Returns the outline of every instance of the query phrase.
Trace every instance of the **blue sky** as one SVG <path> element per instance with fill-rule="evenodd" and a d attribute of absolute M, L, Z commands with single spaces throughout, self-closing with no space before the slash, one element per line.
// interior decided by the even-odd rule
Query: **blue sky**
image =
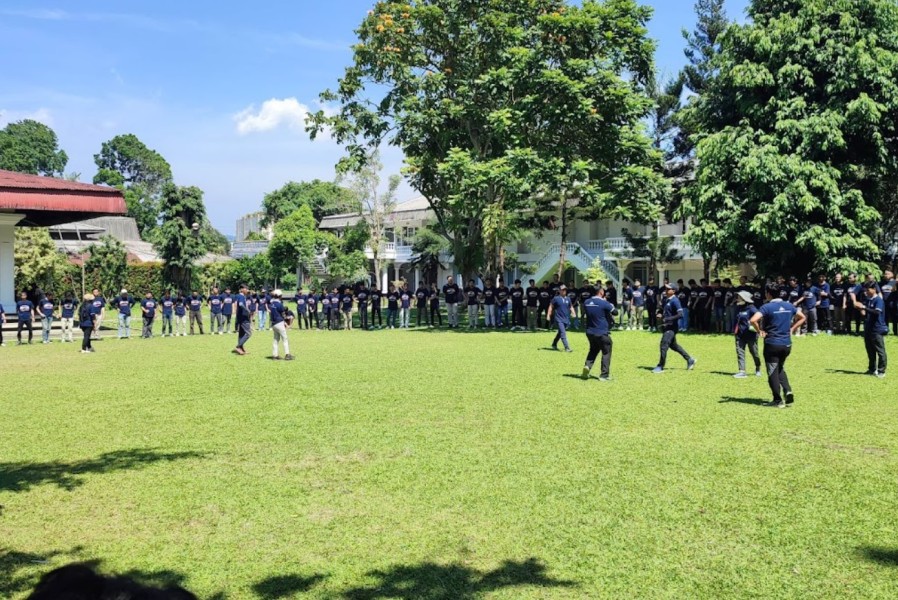
<path fill-rule="evenodd" d="M 69 157 L 68 171 L 81 172 L 81 181 L 90 181 L 96 171 L 92 158 L 103 142 L 120 133 L 133 133 L 171 162 L 176 183 L 202 187 L 210 219 L 223 233 L 234 233 L 236 217 L 258 209 L 263 195 L 290 180 L 334 178 L 334 166 L 342 150 L 329 140 L 310 141 L 301 127 L 305 111 L 317 109 L 318 92 L 333 85 L 352 57 L 347 47 L 354 42 L 353 32 L 375 0 L 270 0 L 264 3 L 199 1 L 116 2 L 95 0 L 49 4 L 36 0 L 1 0 L 0 5 L 0 56 L 5 57 L 0 83 L 0 125 L 24 118 L 35 118 L 53 127 Z M 684 61 L 680 29 L 694 26 L 693 0 L 646 0 L 656 9 L 649 33 L 659 43 L 656 61 L 663 72 L 676 73 Z M 402 155 L 390 148 L 382 157 L 389 172 L 398 172 Z M 748 0 L 727 0 L 730 17 L 742 20 Z M 403 186 L 399 200 L 412 198 L 415 192 Z"/>

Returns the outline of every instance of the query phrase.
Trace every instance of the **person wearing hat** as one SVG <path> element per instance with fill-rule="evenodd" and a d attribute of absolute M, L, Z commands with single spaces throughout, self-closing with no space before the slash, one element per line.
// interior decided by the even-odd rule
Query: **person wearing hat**
<path fill-rule="evenodd" d="M 248 289 L 246 285 L 241 285 L 238 293 L 235 299 L 236 311 L 235 322 L 238 339 L 237 344 L 233 352 L 239 355 L 245 355 L 246 353 L 244 346 L 252 334 L 252 327 L 251 312 L 248 305 Z"/>
<path fill-rule="evenodd" d="M 761 363 L 758 345 L 757 333 L 750 324 L 751 318 L 757 312 L 752 295 L 747 291 L 743 290 L 736 293 L 736 300 L 737 312 L 735 330 L 735 336 L 738 370 L 734 377 L 739 379 L 746 378 L 746 358 L 745 351 L 747 346 L 755 362 L 755 376 L 761 377 L 760 367 Z"/>
<path fill-rule="evenodd" d="M 865 302 L 855 302 L 855 309 L 865 317 L 864 330 L 865 346 L 868 358 L 868 369 L 867 374 L 876 376 L 881 378 L 886 376 L 887 358 L 884 340 L 884 336 L 888 334 L 888 325 L 886 319 L 885 303 L 878 290 L 875 282 L 868 281 L 863 284 L 864 292 L 866 297 Z"/>
<path fill-rule="evenodd" d="M 276 289 L 271 292 L 271 299 L 269 305 L 269 311 L 271 322 L 271 328 L 273 332 L 273 347 L 272 359 L 276 360 L 280 360 L 279 349 L 279 342 L 283 342 L 284 352 L 285 354 L 284 359 L 289 361 L 295 359 L 290 353 L 287 335 L 286 313 L 286 309 L 282 301 L 282 290 Z"/>
<path fill-rule="evenodd" d="M 769 383 L 774 399 L 767 405 L 778 408 L 785 408 L 794 402 L 794 394 L 784 367 L 792 347 L 792 337 L 805 321 L 805 317 L 799 308 L 781 297 L 779 286 L 769 284 L 766 289 L 767 302 L 750 318 L 750 323 L 764 340 L 763 354 Z"/>
<path fill-rule="evenodd" d="M 571 301 L 567 296 L 567 289 L 565 285 L 559 285 L 559 294 L 552 299 L 547 310 L 547 322 L 551 322 L 553 315 L 558 329 L 552 345 L 553 349 L 558 350 L 558 342 L 561 341 L 566 352 L 572 352 L 566 334 L 566 328 L 570 327 Z"/>
<path fill-rule="evenodd" d="M 118 310 L 118 339 L 130 338 L 131 322 L 131 310 L 135 302 L 126 289 L 123 288 L 118 296 L 112 301 Z"/>
<path fill-rule="evenodd" d="M 666 298 L 662 307 L 661 312 L 663 333 L 660 345 L 660 358 L 658 366 L 651 372 L 655 374 L 664 373 L 668 349 L 672 349 L 683 357 L 687 363 L 687 370 L 693 370 L 697 361 L 689 355 L 687 351 L 678 344 L 676 336 L 679 330 L 679 326 L 684 316 L 683 308 L 673 287 L 668 284 L 663 288 Z"/>
<path fill-rule="evenodd" d="M 79 326 L 83 333 L 82 347 L 81 352 L 86 353 L 94 352 L 92 345 L 92 336 L 94 331 L 95 323 L 100 315 L 94 309 L 94 304 L 96 297 L 90 293 L 86 293 L 83 298 L 84 302 L 81 305 L 78 316 Z"/>
<path fill-rule="evenodd" d="M 158 303 L 154 298 L 152 293 L 148 291 L 140 304 L 142 312 L 143 321 L 142 338 L 147 340 L 153 336 L 152 332 Z"/>
<path fill-rule="evenodd" d="M 587 380 L 598 355 L 602 353 L 600 381 L 605 382 L 610 380 L 610 369 L 612 349 L 611 330 L 618 311 L 613 305 L 605 300 L 605 292 L 600 286 L 593 289 L 594 295 L 582 302 L 582 313 L 585 321 L 587 337 L 590 347 L 582 373 L 582 378 Z"/>

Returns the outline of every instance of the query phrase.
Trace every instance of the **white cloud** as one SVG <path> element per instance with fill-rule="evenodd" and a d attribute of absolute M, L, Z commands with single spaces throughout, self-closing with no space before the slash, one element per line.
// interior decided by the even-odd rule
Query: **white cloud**
<path fill-rule="evenodd" d="M 46 108 L 39 108 L 33 111 L 8 111 L 0 108 L 0 126 L 5 126 L 6 124 L 23 120 L 28 119 L 40 122 L 48 126 L 52 127 L 54 123 L 53 117 L 51 111 Z"/>
<path fill-rule="evenodd" d="M 281 99 L 273 98 L 262 103 L 261 108 L 257 111 L 254 105 L 249 107 L 238 113 L 233 117 L 237 124 L 237 130 L 242 136 L 251 133 L 269 131 L 284 127 L 300 132 L 305 131 L 306 119 L 311 111 L 307 106 L 299 102 L 295 97 Z"/>

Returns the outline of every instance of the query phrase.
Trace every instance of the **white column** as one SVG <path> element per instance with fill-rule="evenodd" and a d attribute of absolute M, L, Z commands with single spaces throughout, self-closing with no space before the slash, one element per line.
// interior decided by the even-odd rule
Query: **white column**
<path fill-rule="evenodd" d="M 388 277 L 389 265 L 386 265 L 383 271 L 382 276 L 381 289 L 385 293 L 388 289 Z"/>
<path fill-rule="evenodd" d="M 416 267 L 415 270 L 415 289 L 417 290 L 420 285 L 420 267 Z"/>
<path fill-rule="evenodd" d="M 25 215 L 0 213 L 0 304 L 3 304 L 4 310 L 8 312 L 14 312 L 15 297 L 14 280 L 14 252 L 15 226 Z"/>

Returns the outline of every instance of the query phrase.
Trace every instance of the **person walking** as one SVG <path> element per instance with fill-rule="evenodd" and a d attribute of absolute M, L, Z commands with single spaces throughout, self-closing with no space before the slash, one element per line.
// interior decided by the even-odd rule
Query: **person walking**
<path fill-rule="evenodd" d="M 203 297 L 198 292 L 194 291 L 188 301 L 189 315 L 190 335 L 194 335 L 194 325 L 196 324 L 199 330 L 199 335 L 204 335 L 203 324 L 201 316 Z"/>
<path fill-rule="evenodd" d="M 863 314 L 865 320 L 864 327 L 865 346 L 868 358 L 868 369 L 867 374 L 876 376 L 881 378 L 885 377 L 887 365 L 887 358 L 884 337 L 889 332 L 886 316 L 885 301 L 878 293 L 876 284 L 872 282 L 863 283 L 866 298 L 864 302 L 856 302 L 855 308 Z"/>
<path fill-rule="evenodd" d="M 73 331 L 75 327 L 75 321 L 76 311 L 79 304 L 74 298 L 71 292 L 67 291 L 61 304 L 62 343 L 73 343 Z M 80 330 L 80 322 L 78 327 Z M 0 309 L 1 314 L 3 309 Z"/>
<path fill-rule="evenodd" d="M 52 293 L 47 292 L 38 304 L 38 311 L 41 317 L 42 331 L 42 344 L 49 344 L 53 321 L 55 316 L 56 308 Z"/>
<path fill-rule="evenodd" d="M 32 344 L 33 340 L 33 322 L 35 311 L 34 304 L 29 300 L 26 292 L 22 291 L 16 304 L 17 324 L 17 345 L 23 345 L 22 338 L 22 330 L 27 329 L 28 334 L 28 344 Z"/>
<path fill-rule="evenodd" d="M 605 300 L 605 292 L 600 286 L 594 289 L 594 295 L 582 302 L 582 314 L 585 321 L 587 338 L 589 342 L 589 350 L 581 376 L 585 381 L 588 377 L 600 352 L 602 354 L 601 369 L 599 381 L 606 382 L 610 380 L 610 370 L 612 354 L 612 346 L 611 331 L 617 311 L 615 307 Z"/>
<path fill-rule="evenodd" d="M 118 339 L 130 339 L 131 326 L 132 308 L 136 301 L 130 295 L 127 290 L 123 288 L 118 295 L 113 301 L 118 310 Z"/>
<path fill-rule="evenodd" d="M 83 302 L 79 310 L 78 315 L 79 327 L 82 331 L 83 335 L 81 353 L 89 353 L 94 352 L 92 345 L 92 339 L 95 329 L 95 322 L 100 315 L 94 309 L 94 304 L 96 297 L 93 293 L 88 293 L 83 296 Z"/>
<path fill-rule="evenodd" d="M 547 312 L 547 321 L 551 321 L 554 315 L 554 321 L 557 327 L 557 332 L 552 345 L 553 350 L 558 350 L 558 342 L 561 341 L 564 347 L 564 351 L 569 353 L 572 352 L 566 334 L 566 329 L 570 326 L 571 306 L 571 302 L 567 295 L 567 287 L 562 284 L 559 288 L 559 294 L 552 298 Z"/>
<path fill-rule="evenodd" d="M 142 336 L 143 339 L 148 339 L 153 337 L 153 325 L 155 320 L 158 302 L 153 298 L 153 294 L 151 292 L 147 292 L 144 299 L 140 303 L 142 314 L 143 323 Z"/>
<path fill-rule="evenodd" d="M 754 360 L 755 366 L 755 373 L 756 377 L 761 377 L 761 361 L 758 346 L 758 340 L 757 333 L 750 323 L 752 316 L 758 312 L 751 293 L 743 290 L 736 293 L 737 320 L 734 328 L 738 370 L 734 377 L 740 379 L 747 377 L 746 368 L 746 348 L 748 348 Z"/>
<path fill-rule="evenodd" d="M 697 361 L 692 357 L 688 353 L 683 347 L 678 344 L 676 336 L 679 330 L 679 326 L 684 316 L 683 308 L 672 286 L 668 285 L 663 289 L 666 297 L 661 309 L 661 313 L 663 333 L 660 344 L 660 359 L 658 364 L 652 372 L 659 375 L 665 371 L 668 350 L 671 349 L 681 355 L 687 363 L 687 370 L 693 370 Z"/>
<path fill-rule="evenodd" d="M 174 336 L 187 336 L 187 300 L 180 292 L 175 300 L 174 310 L 175 318 L 175 325 Z"/>
<path fill-rule="evenodd" d="M 295 359 L 290 352 L 287 333 L 286 308 L 283 303 L 281 289 L 276 289 L 272 291 L 269 307 L 271 326 L 273 334 L 272 359 L 276 360 L 280 360 L 279 345 L 283 343 L 284 353 L 284 360 L 291 361 Z M 351 290 L 347 290 L 350 300 L 350 311 L 352 297 Z"/>
<path fill-rule="evenodd" d="M 792 345 L 792 337 L 806 320 L 801 309 L 781 298 L 779 288 L 769 284 L 766 289 L 766 303 L 750 318 L 750 323 L 764 340 L 763 354 L 768 377 L 768 383 L 774 399 L 767 405 L 778 408 L 786 408 L 794 403 L 794 394 L 785 369 L 785 363 L 791 353 Z"/>
<path fill-rule="evenodd" d="M 432 328 L 436 326 L 437 320 L 439 321 L 439 327 L 443 327 L 440 305 L 439 289 L 437 287 L 436 283 L 432 283 L 430 288 L 429 297 L 429 327 Z"/>
<path fill-rule="evenodd" d="M 442 290 L 447 309 L 447 316 L 448 328 L 458 328 L 459 324 L 458 311 L 458 305 L 460 298 L 460 287 L 454 282 L 454 277 L 450 275 L 447 278 L 447 283 L 443 286 Z"/>
<path fill-rule="evenodd" d="M 246 285 L 240 285 L 238 294 L 235 299 L 235 309 L 236 313 L 235 318 L 236 330 L 238 339 L 237 344 L 233 352 L 239 355 L 246 355 L 245 344 L 250 338 L 252 334 L 252 314 L 248 305 L 248 289 Z"/>

